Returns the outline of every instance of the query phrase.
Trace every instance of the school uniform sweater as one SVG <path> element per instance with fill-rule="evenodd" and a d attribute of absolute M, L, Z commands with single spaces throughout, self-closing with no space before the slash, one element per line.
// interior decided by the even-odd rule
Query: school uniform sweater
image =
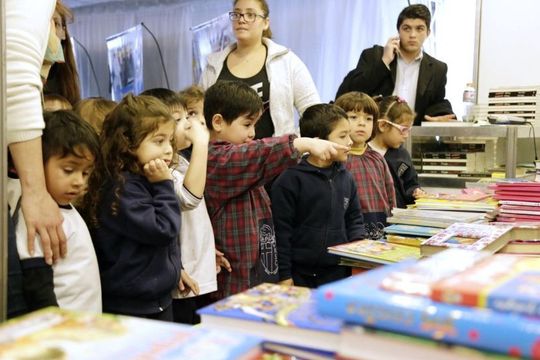
<path fill-rule="evenodd" d="M 273 184 L 271 192 L 272 196 L 272 207 L 275 225 L 278 250 L 279 274 L 280 280 L 291 278 L 293 270 L 311 275 L 322 269 L 338 265 L 339 257 L 327 253 L 327 247 L 363 238 L 365 237 L 363 219 L 357 195 L 356 184 L 351 174 L 347 171 L 342 163 L 333 163 L 330 168 L 322 169 L 312 165 L 304 158 L 299 164 L 286 170 Z"/>
<path fill-rule="evenodd" d="M 141 175 L 124 172 L 125 182 L 122 187 L 117 215 L 111 215 L 111 209 L 115 188 L 111 181 L 102 188 L 103 196 L 98 215 L 99 226 L 91 230 L 100 270 L 104 312 L 139 315 L 156 314 L 168 307 L 172 301 L 171 292 L 178 284 L 181 266 L 180 253 L 177 240 L 180 232 L 181 214 L 172 179 L 153 183 Z"/>

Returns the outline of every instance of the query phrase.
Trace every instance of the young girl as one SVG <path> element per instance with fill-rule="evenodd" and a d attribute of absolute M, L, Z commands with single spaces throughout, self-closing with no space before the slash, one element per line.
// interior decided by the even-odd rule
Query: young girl
<path fill-rule="evenodd" d="M 347 114 L 351 128 L 350 136 L 353 143 L 347 162 L 346 167 L 353 175 L 357 183 L 358 195 L 364 220 L 364 224 L 367 238 L 374 239 L 381 239 L 384 235 L 383 228 L 387 225 L 386 220 L 396 203 L 393 179 L 383 157 L 368 146 L 367 142 L 373 138 L 374 123 L 378 120 L 379 111 L 377 105 L 373 99 L 365 93 L 357 92 L 349 92 L 339 97 L 335 104 L 343 109 Z"/>
<path fill-rule="evenodd" d="M 173 141 L 176 123 L 164 105 L 158 100 L 151 97 L 127 95 L 104 121 L 100 142 L 104 163 L 96 168 L 90 179 L 89 190 L 84 199 L 84 211 L 89 223 L 98 259 L 102 284 L 103 311 L 162 320 L 172 321 L 171 292 L 179 283 L 181 265 L 177 239 L 180 231 L 180 210 L 169 167 L 174 157 Z"/>
<path fill-rule="evenodd" d="M 413 204 L 415 199 L 426 193 L 419 186 L 417 173 L 412 163 L 411 156 L 402 145 L 410 133 L 413 123 L 415 114 L 404 100 L 397 96 L 389 96 L 383 98 L 379 103 L 379 112 L 380 116 L 374 129 L 374 138 L 369 144 L 374 150 L 383 155 L 391 172 L 394 183 L 396 199 L 396 204 L 398 208 L 404 208 L 409 204 Z"/>

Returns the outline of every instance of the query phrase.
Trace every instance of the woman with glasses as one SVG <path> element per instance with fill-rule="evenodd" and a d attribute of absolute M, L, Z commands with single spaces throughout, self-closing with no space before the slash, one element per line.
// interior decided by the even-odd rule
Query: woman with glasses
<path fill-rule="evenodd" d="M 246 83 L 256 90 L 264 104 L 264 111 L 256 126 L 256 138 L 261 138 L 297 132 L 298 125 L 294 121 L 294 112 L 295 108 L 300 114 L 308 107 L 320 102 L 320 97 L 309 72 L 304 63 L 290 50 L 270 40 L 271 36 L 269 10 L 266 0 L 234 0 L 234 8 L 229 14 L 236 42 L 222 51 L 208 55 L 208 64 L 201 78 L 201 85 L 205 90 L 219 80 L 239 80 Z"/>
<path fill-rule="evenodd" d="M 415 200 L 425 194 L 418 182 L 418 175 L 413 165 L 411 157 L 407 150 L 402 146 L 406 139 L 409 135 L 415 118 L 415 114 L 404 100 L 397 96 L 388 96 L 381 99 L 378 105 L 380 115 L 376 125 L 374 127 L 374 138 L 369 142 L 369 146 L 384 157 L 390 170 L 394 183 L 396 199 L 396 206 L 399 208 L 404 208 L 409 204 L 413 204 Z"/>

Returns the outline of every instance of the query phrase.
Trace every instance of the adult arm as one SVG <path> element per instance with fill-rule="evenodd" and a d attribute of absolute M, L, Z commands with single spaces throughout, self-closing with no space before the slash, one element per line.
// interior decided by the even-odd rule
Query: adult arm
<path fill-rule="evenodd" d="M 52 0 L 35 1 L 29 0 L 6 0 L 6 70 L 7 138 L 11 154 L 22 185 L 22 208 L 28 232 L 28 247 L 32 251 L 36 234 L 40 235 L 45 258 L 48 264 L 66 253 L 66 242 L 62 227 L 63 218 L 57 205 L 46 190 L 41 149 L 41 136 L 44 125 L 41 102 L 41 84 L 40 71 L 47 44 L 50 24 L 56 1 Z"/>
<path fill-rule="evenodd" d="M 439 62 L 437 72 L 437 80 L 434 82 L 435 84 L 433 95 L 430 102 L 426 108 L 425 113 L 424 120 L 431 121 L 448 121 L 456 118 L 453 112 L 452 107 L 449 101 L 445 97 L 445 89 L 447 81 L 447 65 Z"/>
<path fill-rule="evenodd" d="M 363 50 L 356 68 L 350 71 L 344 79 L 337 92 L 336 98 L 347 92 L 354 91 L 360 91 L 369 94 L 370 96 L 382 94 L 381 89 L 384 89 L 386 84 L 391 84 L 390 94 L 393 88 L 393 83 L 391 71 L 387 66 L 382 59 L 383 53 L 383 48 L 379 46 Z"/>
<path fill-rule="evenodd" d="M 300 115 L 310 106 L 321 102 L 319 94 L 314 82 L 308 69 L 298 56 L 291 52 L 292 74 L 294 105 Z"/>

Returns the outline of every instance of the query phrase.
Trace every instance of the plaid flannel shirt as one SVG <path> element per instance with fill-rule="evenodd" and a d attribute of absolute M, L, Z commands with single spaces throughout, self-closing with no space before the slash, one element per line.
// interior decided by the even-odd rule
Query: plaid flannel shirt
<path fill-rule="evenodd" d="M 286 135 L 279 137 L 261 139 L 239 145 L 223 142 L 210 141 L 205 196 L 207 206 L 214 230 L 216 248 L 224 253 L 231 264 L 232 272 L 221 271 L 218 277 L 218 298 L 222 298 L 245 290 L 258 284 L 255 270 L 260 264 L 260 237 L 265 235 L 260 232 L 262 222 L 270 226 L 271 235 L 275 238 L 272 220 L 270 200 L 264 186 L 288 167 L 297 163 L 300 155 L 293 146 L 294 135 Z M 277 261 L 275 271 L 277 272 Z"/>
<path fill-rule="evenodd" d="M 368 146 L 362 155 L 358 155 L 350 154 L 347 162 L 346 167 L 353 176 L 357 184 L 358 194 L 366 228 L 366 232 L 370 238 L 378 238 L 382 233 L 382 229 L 386 224 L 386 216 L 390 216 L 392 208 L 396 206 L 396 200 L 393 180 L 387 164 L 384 158 L 378 153 Z M 371 221 L 378 221 L 384 221 L 381 225 L 370 223 Z M 379 213 L 379 216 L 369 216 L 377 213 Z"/>

